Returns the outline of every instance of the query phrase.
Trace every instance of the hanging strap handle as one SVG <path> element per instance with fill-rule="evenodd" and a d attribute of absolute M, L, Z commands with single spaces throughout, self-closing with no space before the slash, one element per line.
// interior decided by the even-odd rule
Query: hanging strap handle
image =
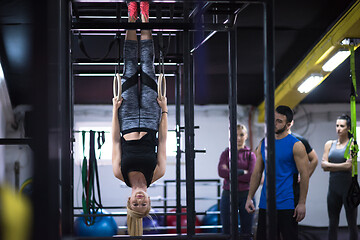
<path fill-rule="evenodd" d="M 164 64 L 164 60 L 166 53 L 167 55 L 168 48 L 166 51 L 166 47 L 164 46 L 163 35 L 161 31 L 160 31 L 156 34 L 158 35 L 159 55 L 159 63 L 160 73 L 158 79 L 158 90 L 157 88 L 158 93 L 158 97 L 166 97 L 166 82 Z M 156 6 L 157 10 L 157 20 L 160 21 L 161 19 L 162 6 L 159 4 Z M 172 22 L 173 16 L 173 9 L 172 8 L 170 12 L 171 20 Z M 169 36 L 169 42 L 168 46 L 169 48 L 170 42 L 170 34 Z"/>
<path fill-rule="evenodd" d="M 121 53 L 121 36 L 120 32 L 117 32 L 116 37 L 118 44 L 118 67 L 117 72 L 115 68 L 115 73 L 113 81 L 113 96 L 118 98 L 119 99 L 122 93 L 122 88 L 120 72 Z"/>

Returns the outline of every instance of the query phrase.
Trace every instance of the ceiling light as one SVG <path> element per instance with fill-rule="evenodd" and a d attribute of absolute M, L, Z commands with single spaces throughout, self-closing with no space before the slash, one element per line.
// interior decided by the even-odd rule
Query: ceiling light
<path fill-rule="evenodd" d="M 346 51 L 342 50 L 343 51 L 339 51 L 332 57 L 323 65 L 322 69 L 327 72 L 331 72 L 332 71 L 338 66 L 350 55 L 350 51 Z"/>
<path fill-rule="evenodd" d="M 301 93 L 307 93 L 311 91 L 314 88 L 322 81 L 323 77 L 322 75 L 318 75 L 315 74 L 311 75 L 299 86 L 297 90 Z"/>

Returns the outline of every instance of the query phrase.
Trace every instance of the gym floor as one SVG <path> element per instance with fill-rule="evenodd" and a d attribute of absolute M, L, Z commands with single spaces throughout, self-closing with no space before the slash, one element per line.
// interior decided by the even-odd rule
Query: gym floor
<path fill-rule="evenodd" d="M 299 240 L 327 240 L 328 238 L 327 227 L 315 227 L 303 226 L 299 226 Z M 338 239 L 340 240 L 349 239 L 349 236 L 347 227 L 339 227 L 338 232 Z"/>

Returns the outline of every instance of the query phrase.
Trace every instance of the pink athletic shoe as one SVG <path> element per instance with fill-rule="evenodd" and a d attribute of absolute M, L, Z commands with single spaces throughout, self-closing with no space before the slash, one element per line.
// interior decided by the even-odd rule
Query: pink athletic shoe
<path fill-rule="evenodd" d="M 131 1 L 127 3 L 128 7 L 128 15 L 130 19 L 136 20 L 138 18 L 137 3 L 135 1 Z"/>
<path fill-rule="evenodd" d="M 148 21 L 149 17 L 149 2 L 147 1 L 141 1 L 140 4 L 140 13 L 143 17 L 144 16 L 146 22 Z"/>

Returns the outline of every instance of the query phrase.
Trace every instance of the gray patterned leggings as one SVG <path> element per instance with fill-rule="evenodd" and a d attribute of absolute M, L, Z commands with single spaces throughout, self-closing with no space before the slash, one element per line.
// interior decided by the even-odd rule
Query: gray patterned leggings
<path fill-rule="evenodd" d="M 158 127 L 161 115 L 161 109 L 157 102 L 157 79 L 155 75 L 154 60 L 154 50 L 153 41 L 151 40 L 140 40 L 140 63 L 141 67 L 140 76 L 140 83 L 138 76 L 138 41 L 130 40 L 126 40 L 124 44 L 124 69 L 123 76 L 121 80 L 122 86 L 122 93 L 123 101 L 119 109 L 118 114 L 121 132 L 125 133 L 147 129 L 158 131 Z"/>

